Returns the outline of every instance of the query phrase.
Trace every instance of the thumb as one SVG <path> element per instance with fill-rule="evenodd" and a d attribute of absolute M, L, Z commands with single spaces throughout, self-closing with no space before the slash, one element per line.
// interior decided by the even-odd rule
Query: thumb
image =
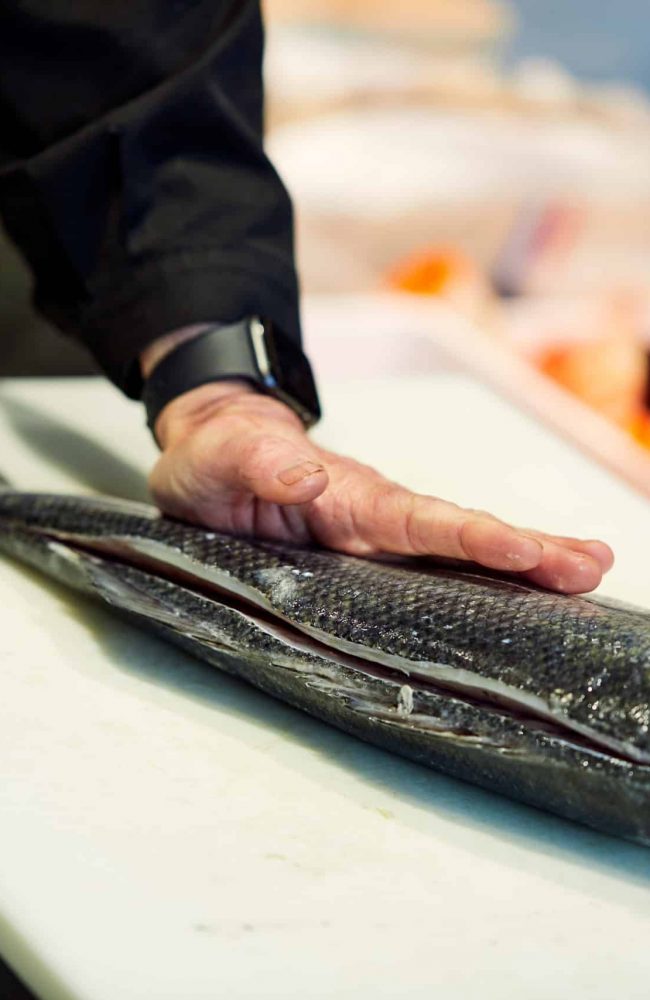
<path fill-rule="evenodd" d="M 279 433 L 239 428 L 228 434 L 225 425 L 218 428 L 209 424 L 196 430 L 162 455 L 152 473 L 150 483 L 152 494 L 160 506 L 169 512 L 202 520 L 215 505 L 231 504 L 245 496 L 282 505 L 302 504 L 317 498 L 328 486 L 328 476 L 318 452 L 300 432 Z"/>
<path fill-rule="evenodd" d="M 240 435 L 234 435 L 226 441 L 205 462 L 198 462 L 210 476 L 222 489 L 249 493 L 262 500 L 283 505 L 305 503 L 318 497 L 327 487 L 328 475 L 318 452 L 303 434 L 278 434 L 255 431 Z"/>

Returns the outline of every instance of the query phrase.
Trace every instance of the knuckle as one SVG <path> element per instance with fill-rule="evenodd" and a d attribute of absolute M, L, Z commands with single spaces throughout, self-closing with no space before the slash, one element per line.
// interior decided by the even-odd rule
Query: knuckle
<path fill-rule="evenodd" d="M 406 538 L 410 548 L 415 554 L 422 555 L 431 550 L 431 527 L 430 520 L 427 516 L 428 504 L 419 497 L 413 497 L 407 509 L 404 524 Z"/>

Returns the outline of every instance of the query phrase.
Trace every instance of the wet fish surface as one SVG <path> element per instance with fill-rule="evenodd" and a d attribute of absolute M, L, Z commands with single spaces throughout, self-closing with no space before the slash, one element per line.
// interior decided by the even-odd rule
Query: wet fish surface
<path fill-rule="evenodd" d="M 22 493 L 8 489 L 0 491 L 0 549 L 83 591 L 89 592 L 208 662 L 349 733 L 425 765 L 606 832 L 650 845 L 650 612 L 613 602 L 553 594 L 511 579 L 477 571 L 369 561 L 328 551 L 227 535 L 168 519 L 152 508 L 119 500 Z"/>

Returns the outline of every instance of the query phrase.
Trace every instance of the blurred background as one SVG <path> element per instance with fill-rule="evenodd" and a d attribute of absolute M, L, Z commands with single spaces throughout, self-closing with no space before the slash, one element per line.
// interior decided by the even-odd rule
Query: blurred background
<path fill-rule="evenodd" d="M 650 446 L 648 403 L 648 335 L 650 328 L 650 58 L 646 43 L 650 13 L 644 0 L 626 0 L 597 6 L 586 0 L 379 0 L 266 0 L 269 150 L 296 199 L 300 266 L 305 292 L 354 293 L 391 289 L 444 302 L 566 391 L 609 420 L 640 445 Z"/>
<path fill-rule="evenodd" d="M 438 300 L 616 426 L 642 446 L 650 447 L 648 404 L 648 355 L 650 319 L 650 60 L 647 42 L 650 14 L 646 0 L 623 0 L 595 7 L 593 0 L 306 0 L 264 0 L 268 33 L 266 58 L 268 149 L 296 200 L 299 267 L 305 293 L 368 294 L 391 291 Z M 92 367 L 84 353 L 46 328 L 29 307 L 29 278 L 9 245 L 1 244 L 0 320 L 3 326 L 3 373 L 86 372 Z"/>

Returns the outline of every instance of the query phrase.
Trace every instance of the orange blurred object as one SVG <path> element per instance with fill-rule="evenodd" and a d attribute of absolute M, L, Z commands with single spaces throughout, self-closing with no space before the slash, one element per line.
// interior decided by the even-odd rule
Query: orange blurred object
<path fill-rule="evenodd" d="M 494 294 L 480 267 L 469 257 L 454 247 L 442 247 L 425 248 L 410 255 L 387 274 L 387 287 L 398 291 L 427 296 L 435 296 L 446 300 L 468 318 L 485 326 L 493 326 L 495 320 L 494 311 Z"/>
<path fill-rule="evenodd" d="M 609 334 L 596 339 L 553 348 L 543 353 L 538 363 L 541 370 L 609 419 L 627 429 L 636 426 L 646 386 L 647 364 L 645 353 L 640 343 L 623 332 L 614 331 Z"/>
<path fill-rule="evenodd" d="M 638 443 L 650 450 L 650 411 L 645 407 L 641 407 L 632 422 L 629 429 L 632 435 Z"/>
<path fill-rule="evenodd" d="M 648 374 L 646 351 L 639 334 L 643 326 L 636 296 L 620 290 L 606 296 L 575 329 L 569 308 L 557 317 L 551 343 L 527 352 L 527 356 L 543 373 L 621 428 L 643 446 L 650 448 L 650 412 L 644 405 Z M 501 307 L 485 275 L 472 259 L 454 247 L 431 247 L 411 254 L 387 274 L 387 284 L 391 289 L 416 295 L 437 297 L 445 301 L 471 321 L 484 329 L 501 332 Z"/>
<path fill-rule="evenodd" d="M 398 290 L 425 295 L 440 295 L 448 291 L 451 286 L 475 280 L 478 270 L 470 259 L 454 248 L 432 248 L 419 251 L 406 258 L 388 275 L 389 284 Z"/>

